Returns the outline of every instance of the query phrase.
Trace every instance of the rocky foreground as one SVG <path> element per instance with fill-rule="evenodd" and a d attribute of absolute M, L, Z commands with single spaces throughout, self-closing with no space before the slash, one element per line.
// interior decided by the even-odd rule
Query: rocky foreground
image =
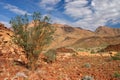
<path fill-rule="evenodd" d="M 90 76 L 91 77 L 95 79 L 93 80 L 119 80 L 119 78 L 115 78 L 114 74 L 117 72 L 120 72 L 120 61 L 117 61 L 111 60 L 110 56 L 107 54 L 101 56 L 98 54 L 92 54 L 83 52 L 79 52 L 77 56 L 73 56 L 59 59 L 56 61 L 52 63 L 47 63 L 40 59 L 38 62 L 38 68 L 37 70 L 33 72 L 27 69 L 24 65 L 25 64 L 17 64 L 17 63 L 13 61 L 17 59 L 16 58 L 17 56 L 19 60 L 19 56 L 18 55 L 10 56 L 5 56 L 8 55 L 12 54 L 10 53 L 0 53 L 0 80 L 82 80 L 82 78 L 86 76 Z M 7 54 L 5 55 L 3 54 Z"/>

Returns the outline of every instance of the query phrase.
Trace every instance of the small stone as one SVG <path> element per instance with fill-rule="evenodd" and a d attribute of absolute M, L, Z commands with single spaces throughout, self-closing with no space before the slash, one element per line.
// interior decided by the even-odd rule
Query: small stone
<path fill-rule="evenodd" d="M 9 49 L 11 50 L 9 51 L 14 52 L 14 49 L 12 48 Z"/>
<path fill-rule="evenodd" d="M 28 77 L 25 73 L 21 72 L 18 72 L 16 75 L 16 77 L 22 77 L 27 78 Z"/>
<path fill-rule="evenodd" d="M 81 79 L 84 80 L 94 80 L 94 78 L 90 76 L 85 76 Z"/>
<path fill-rule="evenodd" d="M 7 53 L 7 51 L 6 50 L 2 50 L 1 53 Z"/>

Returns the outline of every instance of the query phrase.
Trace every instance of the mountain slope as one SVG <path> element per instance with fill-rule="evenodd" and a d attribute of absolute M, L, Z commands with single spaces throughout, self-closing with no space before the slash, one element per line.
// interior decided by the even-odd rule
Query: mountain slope
<path fill-rule="evenodd" d="M 95 35 L 91 37 L 83 38 L 78 40 L 73 44 L 72 45 L 72 46 L 77 48 L 78 47 L 86 48 L 87 47 L 93 47 L 106 45 L 119 44 L 120 42 L 120 28 L 112 28 L 105 26 L 101 26 L 97 28 L 94 33 Z"/>
<path fill-rule="evenodd" d="M 0 23 L 0 43 L 2 43 L 2 41 L 8 41 L 6 42 L 11 41 L 11 37 L 13 34 L 13 32 L 11 30 L 4 26 L 5 25 Z"/>
<path fill-rule="evenodd" d="M 120 42 L 120 28 L 112 28 L 104 26 L 101 26 L 97 28 L 95 32 L 89 31 L 90 30 L 85 30 L 80 28 L 72 27 L 67 25 L 57 24 L 52 24 L 52 26 L 56 28 L 56 30 L 53 37 L 54 37 L 54 39 L 51 44 L 49 48 L 54 48 L 67 47 L 65 46 L 78 48 L 81 47 L 92 47 L 104 45 L 115 44 L 119 44 Z M 7 29 L 6 26 L 5 28 L 3 24 L 0 24 L 0 38 L 1 42 L 3 38 L 4 42 L 6 39 L 6 41 L 10 41 L 11 39 L 11 35 L 12 37 L 13 33 L 10 29 Z M 29 25 L 30 27 L 33 26 L 34 26 L 32 21 Z"/>
<path fill-rule="evenodd" d="M 98 27 L 95 31 L 95 34 L 98 36 L 115 36 L 120 35 L 120 28 L 112 28 L 104 26 L 102 26 Z"/>
<path fill-rule="evenodd" d="M 57 24 L 53 24 L 53 25 L 56 29 L 56 30 L 54 34 L 54 40 L 51 46 L 51 47 L 55 47 L 56 48 L 61 47 L 68 46 L 72 44 L 78 40 L 82 38 L 84 38 L 89 37 L 94 35 L 95 34 L 91 31 L 86 30 L 74 27 L 69 26 L 67 25 Z"/>
<path fill-rule="evenodd" d="M 119 44 L 120 42 L 120 34 L 119 36 L 109 37 L 111 36 L 107 37 L 103 37 L 95 36 L 90 37 L 77 40 L 74 44 L 70 45 L 76 48 L 80 48 L 79 47 L 83 48 L 87 48 L 94 47 L 103 46 L 115 44 Z"/>

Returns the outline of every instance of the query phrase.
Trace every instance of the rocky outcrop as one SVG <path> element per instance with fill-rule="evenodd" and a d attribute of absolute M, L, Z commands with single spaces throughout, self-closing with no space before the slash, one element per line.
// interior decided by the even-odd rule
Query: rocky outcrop
<path fill-rule="evenodd" d="M 57 61 L 58 60 L 63 60 L 71 57 L 72 56 L 78 55 L 78 53 L 74 50 L 72 48 L 60 47 L 62 48 L 57 48 L 56 51 L 57 56 L 56 54 Z"/>
<path fill-rule="evenodd" d="M 115 51 L 116 52 L 120 52 L 120 44 L 115 44 L 117 45 L 109 45 L 104 49 L 100 51 L 106 52 Z"/>
<path fill-rule="evenodd" d="M 63 25 L 65 26 L 61 27 L 64 31 L 68 33 L 73 32 L 76 30 L 72 27 L 67 25 Z"/>
<path fill-rule="evenodd" d="M 22 61 L 26 62 L 27 61 L 26 58 L 24 51 L 24 50 L 12 41 L 13 32 L 2 24 L 0 22 L 0 58 L 4 58 L 10 60 L 14 61 L 12 60 Z"/>

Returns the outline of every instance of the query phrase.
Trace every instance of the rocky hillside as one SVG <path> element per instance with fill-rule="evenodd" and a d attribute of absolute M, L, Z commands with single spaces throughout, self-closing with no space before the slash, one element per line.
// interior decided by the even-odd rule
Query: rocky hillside
<path fill-rule="evenodd" d="M 61 47 L 68 46 L 74 43 L 78 40 L 80 39 L 89 37 L 94 36 L 94 32 L 87 30 L 86 30 L 79 28 L 72 27 L 67 25 L 57 24 L 53 24 L 53 25 L 56 29 L 54 36 L 54 40 L 51 46 L 52 47 L 56 47 L 57 48 Z"/>
<path fill-rule="evenodd" d="M 116 36 L 120 35 L 120 28 L 112 28 L 104 26 L 102 26 L 98 27 L 95 31 L 95 34 L 98 36 Z"/>
<path fill-rule="evenodd" d="M 11 41 L 11 36 L 12 38 L 13 32 L 11 30 L 4 26 L 5 25 L 0 23 L 0 43 L 4 42 L 8 42 Z"/>
<path fill-rule="evenodd" d="M 69 47 L 73 47 L 77 48 L 81 47 L 84 48 L 89 47 L 102 46 L 100 45 L 119 44 L 120 42 L 120 28 L 116 29 L 118 28 L 112 28 L 104 26 L 101 26 L 96 29 L 95 32 L 89 31 L 90 30 L 85 30 L 81 28 L 73 27 L 67 25 L 57 24 L 52 24 L 52 26 L 56 28 L 56 30 L 54 34 L 54 39 L 52 43 L 49 48 L 54 48 L 67 47 L 65 46 Z M 9 29 L 3 26 L 5 25 L 1 24 L 0 25 L 0 44 L 2 41 L 6 42 L 11 40 L 11 36 L 13 35 L 13 32 Z M 33 22 L 32 21 L 29 25 L 30 27 L 33 26 Z"/>
<path fill-rule="evenodd" d="M 104 26 L 101 26 L 97 28 L 94 33 L 94 36 L 80 39 L 78 40 L 73 44 L 72 45 L 73 47 L 78 48 L 79 47 L 86 48 L 91 47 L 102 46 L 106 45 L 104 46 L 108 45 L 119 44 L 120 42 L 120 28 L 112 28 Z"/>
<path fill-rule="evenodd" d="M 120 43 L 120 36 L 116 36 L 112 37 L 114 36 L 110 37 L 112 36 L 102 37 L 97 36 L 94 36 L 90 37 L 77 40 L 74 44 L 71 45 L 75 48 L 87 48 L 96 47 L 100 47 L 101 45 L 101 47 L 109 45 L 118 44 Z"/>
<path fill-rule="evenodd" d="M 22 47 L 21 49 L 18 45 L 14 44 L 12 40 L 13 32 L 2 24 L 0 22 L 0 57 L 3 58 L 1 57 L 8 59 L 8 60 L 12 60 L 14 56 L 14 60 L 19 60 L 17 61 L 21 60 L 25 61 L 25 56 L 23 55 L 24 53 L 22 49 Z"/>
<path fill-rule="evenodd" d="M 116 44 L 114 45 L 110 45 L 105 48 L 100 51 L 102 52 L 107 52 L 114 51 L 119 52 L 120 50 L 120 44 Z"/>

